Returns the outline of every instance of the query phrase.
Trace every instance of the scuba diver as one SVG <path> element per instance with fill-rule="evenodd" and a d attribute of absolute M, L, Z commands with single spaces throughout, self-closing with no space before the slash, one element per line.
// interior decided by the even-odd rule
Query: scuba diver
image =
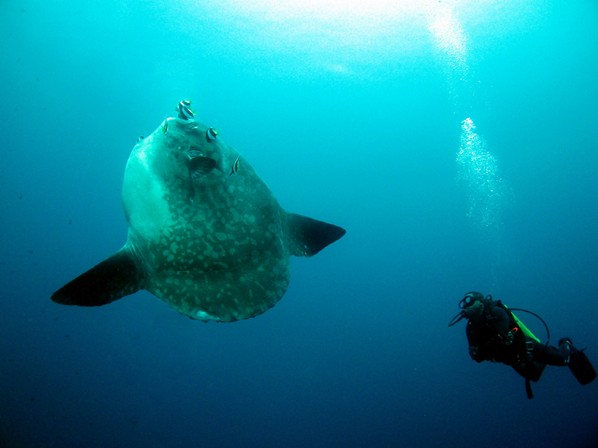
<path fill-rule="evenodd" d="M 527 312 L 539 318 L 546 328 L 549 340 L 550 335 L 547 325 L 541 317 L 527 310 L 507 308 L 500 300 L 493 300 L 491 295 L 484 297 L 480 292 L 468 292 L 459 303 L 461 310 L 449 323 L 449 327 L 454 325 L 463 318 L 467 318 L 466 335 L 468 340 L 470 357 L 477 362 L 487 361 L 500 362 L 510 366 L 526 380 L 525 385 L 528 398 L 533 398 L 530 381 L 538 382 L 546 365 L 563 366 L 567 365 L 579 383 L 586 386 L 596 378 L 596 372 L 583 350 L 577 349 L 569 338 L 560 339 L 558 348 L 542 342 L 513 314 L 512 310 Z"/>

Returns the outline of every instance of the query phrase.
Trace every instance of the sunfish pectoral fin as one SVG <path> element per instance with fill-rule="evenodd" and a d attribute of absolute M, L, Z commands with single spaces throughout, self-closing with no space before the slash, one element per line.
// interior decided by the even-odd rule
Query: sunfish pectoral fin
<path fill-rule="evenodd" d="M 129 248 L 125 246 L 117 252 L 97 265 L 68 283 L 54 293 L 51 298 L 55 302 L 68 305 L 93 306 L 101 306 L 112 302 L 122 297 L 133 293 L 142 288 L 143 275 L 136 262 L 135 257 Z"/>
<path fill-rule="evenodd" d="M 311 256 L 316 254 L 330 244 L 338 240 L 346 233 L 345 229 L 338 226 L 296 214 L 291 213 L 287 213 L 288 242 L 291 254 L 297 256 Z"/>

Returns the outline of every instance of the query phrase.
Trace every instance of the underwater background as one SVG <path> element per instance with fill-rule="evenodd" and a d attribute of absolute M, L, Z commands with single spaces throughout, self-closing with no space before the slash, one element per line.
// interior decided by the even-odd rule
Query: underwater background
<path fill-rule="evenodd" d="M 447 327 L 464 293 L 473 289 L 539 314 L 549 323 L 551 344 L 568 335 L 598 366 L 598 4 L 594 1 L 431 1 L 427 2 L 191 1 L 5 1 L 0 2 L 1 93 L 0 283 L 0 447 L 9 447 L 576 447 L 598 447 L 598 383 L 580 387 L 567 368 L 548 367 L 534 389 L 534 400 L 526 399 L 523 379 L 507 366 L 470 360 L 463 323 Z M 50 302 L 51 292 L 117 250 L 125 242 L 127 227 L 119 198 L 125 162 L 138 136 L 151 133 L 184 97 L 191 99 L 198 120 L 219 129 L 221 138 L 243 153 L 285 209 L 345 227 L 348 235 L 311 259 L 293 258 L 290 289 L 276 307 L 253 319 L 227 324 L 193 322 L 144 291 L 101 308 L 67 307 Z M 544 341 L 547 331 L 532 315 L 518 315 Z"/>

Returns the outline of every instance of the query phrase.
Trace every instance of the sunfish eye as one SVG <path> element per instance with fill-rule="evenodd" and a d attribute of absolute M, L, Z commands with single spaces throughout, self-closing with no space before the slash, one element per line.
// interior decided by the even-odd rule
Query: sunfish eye
<path fill-rule="evenodd" d="M 208 128 L 206 132 L 206 136 L 208 141 L 212 141 L 216 139 L 218 135 L 218 131 L 214 128 Z"/>

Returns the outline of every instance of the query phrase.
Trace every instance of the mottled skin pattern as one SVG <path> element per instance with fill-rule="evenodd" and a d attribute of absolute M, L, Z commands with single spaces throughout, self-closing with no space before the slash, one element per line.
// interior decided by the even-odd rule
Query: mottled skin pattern
<path fill-rule="evenodd" d="M 149 136 L 136 145 L 127 162 L 123 187 L 123 202 L 129 226 L 129 236 L 125 247 L 133 253 L 144 274 L 143 287 L 182 313 L 199 320 L 233 321 L 255 316 L 274 306 L 285 292 L 289 282 L 289 251 L 287 242 L 286 213 L 248 163 L 241 156 L 237 172 L 231 175 L 231 168 L 239 155 L 235 150 L 217 139 L 210 142 L 206 136 L 207 127 L 199 122 L 170 118 Z M 215 167 L 199 168 L 196 161 L 213 159 Z"/>

